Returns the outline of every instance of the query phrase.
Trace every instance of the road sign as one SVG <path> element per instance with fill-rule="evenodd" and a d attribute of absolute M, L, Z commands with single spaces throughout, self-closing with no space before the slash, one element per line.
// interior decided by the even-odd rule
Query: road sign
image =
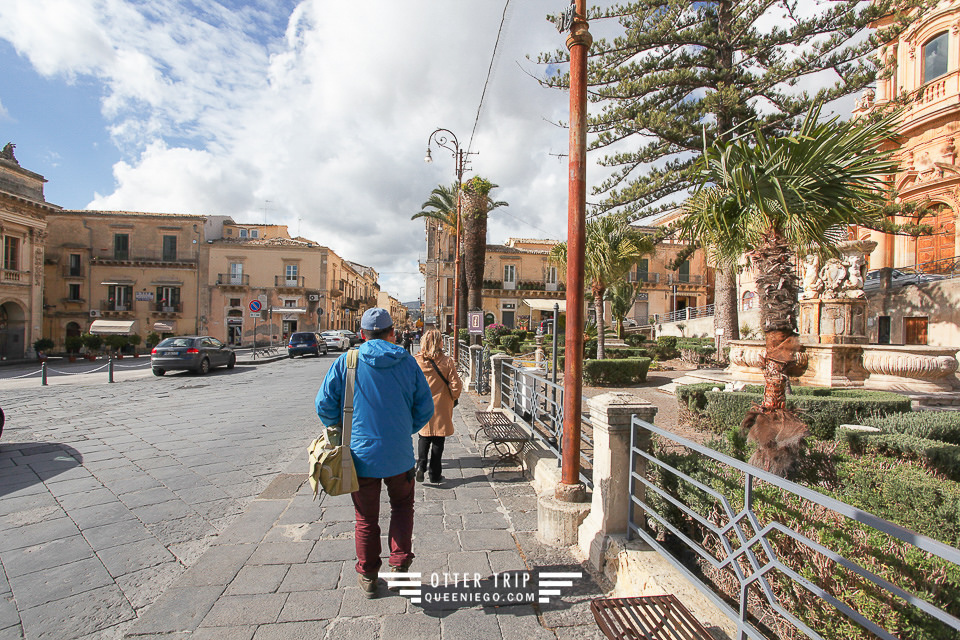
<path fill-rule="evenodd" d="M 249 308 L 251 312 L 257 313 L 257 315 L 252 317 L 259 317 L 259 312 L 263 306 L 259 300 L 252 300 L 249 304 Z"/>
<path fill-rule="evenodd" d="M 261 313 L 259 311 L 257 312 L 250 312 L 249 315 L 250 318 L 259 318 L 261 317 Z"/>

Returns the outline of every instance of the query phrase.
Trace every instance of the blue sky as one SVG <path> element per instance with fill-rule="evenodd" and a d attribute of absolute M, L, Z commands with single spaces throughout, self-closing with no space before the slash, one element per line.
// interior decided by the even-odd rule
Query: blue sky
<path fill-rule="evenodd" d="M 150 0 L 3 0 L 0 4 L 0 144 L 14 141 L 20 165 L 47 177 L 46 199 L 62 207 L 230 215 L 239 221 L 280 223 L 382 273 L 383 288 L 404 300 L 416 299 L 422 282 L 415 265 L 424 248 L 423 226 L 409 220 L 436 185 L 453 181 L 453 159 L 435 148 L 433 165 L 422 163 L 428 135 L 438 126 L 453 130 L 464 148 L 469 142 L 504 6 L 500 1 L 368 0 L 359 6 L 322 0 Z M 540 87 L 528 74 L 544 72 L 524 56 L 564 47 L 564 39 L 544 17 L 567 4 L 561 0 L 512 0 L 472 146 L 472 171 L 501 185 L 495 196 L 510 203 L 490 220 L 490 240 L 498 243 L 509 237 L 562 237 L 566 215 L 566 162 L 549 154 L 567 153 L 567 132 L 549 121 L 567 120 L 567 95 Z"/>

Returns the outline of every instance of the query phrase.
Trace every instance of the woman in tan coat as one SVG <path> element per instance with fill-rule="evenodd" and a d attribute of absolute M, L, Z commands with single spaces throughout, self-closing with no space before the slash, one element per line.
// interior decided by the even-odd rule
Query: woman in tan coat
<path fill-rule="evenodd" d="M 421 337 L 420 350 L 415 357 L 426 378 L 432 393 L 435 411 L 433 417 L 419 432 L 418 453 L 416 480 L 422 482 L 426 473 L 431 483 L 440 483 L 443 479 L 441 472 L 441 460 L 446 437 L 454 433 L 452 414 L 454 406 L 462 391 L 462 382 L 457 372 L 456 364 L 452 358 L 443 353 L 441 333 L 436 330 L 429 330 Z"/>

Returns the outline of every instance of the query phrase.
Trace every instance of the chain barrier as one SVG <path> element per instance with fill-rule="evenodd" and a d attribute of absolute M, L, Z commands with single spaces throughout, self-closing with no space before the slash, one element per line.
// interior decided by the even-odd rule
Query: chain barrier
<path fill-rule="evenodd" d="M 109 362 L 95 369 L 90 370 L 86 371 L 76 372 L 69 372 L 48 368 L 46 371 L 56 373 L 62 375 L 70 376 L 83 375 L 96 372 L 106 368 L 109 366 Z"/>
<path fill-rule="evenodd" d="M 42 373 L 42 368 L 36 371 L 24 374 L 17 376 L 6 377 L 0 378 L 0 380 L 12 380 L 25 378 L 37 375 Z"/>

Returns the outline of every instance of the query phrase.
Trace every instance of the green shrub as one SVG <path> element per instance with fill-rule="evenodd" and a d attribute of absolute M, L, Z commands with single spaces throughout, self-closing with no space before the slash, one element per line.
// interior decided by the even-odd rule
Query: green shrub
<path fill-rule="evenodd" d="M 597 359 L 597 353 L 598 343 L 596 339 L 592 339 L 584 342 L 584 359 Z"/>
<path fill-rule="evenodd" d="M 529 332 L 523 329 L 516 329 L 513 333 L 521 342 L 525 341 L 532 332 Z"/>
<path fill-rule="evenodd" d="M 871 416 L 910 411 L 910 399 L 895 393 L 849 389 L 833 389 L 818 387 L 793 387 L 793 393 L 787 397 L 788 407 L 793 408 L 809 427 L 812 435 L 820 439 L 832 439 L 838 425 L 846 423 L 858 423 Z M 722 433 L 739 426 L 748 410 L 762 402 L 763 387 L 759 385 L 749 385 L 739 392 L 714 392 L 714 388 L 723 389 L 720 385 L 711 383 L 677 386 L 676 398 L 692 412 L 705 414 L 709 419 L 715 432 Z"/>
<path fill-rule="evenodd" d="M 519 353 L 520 340 L 516 335 L 505 335 L 500 337 L 500 343 L 508 353 Z"/>
<path fill-rule="evenodd" d="M 633 384 L 646 381 L 646 376 L 651 362 L 650 358 L 629 358 L 613 360 L 600 360 L 592 359 L 584 360 L 583 367 L 584 382 L 592 386 Z"/>
<path fill-rule="evenodd" d="M 862 424 L 878 428 L 885 433 L 899 433 L 942 442 L 960 445 L 960 412 L 950 411 L 918 411 L 871 417 L 863 421 Z"/>
<path fill-rule="evenodd" d="M 128 344 L 128 336 L 124 335 L 108 335 L 105 340 L 106 344 L 114 351 L 119 351 Z"/>
<path fill-rule="evenodd" d="M 74 354 L 78 353 L 83 345 L 83 339 L 79 336 L 68 336 L 65 340 L 65 347 L 68 353 Z"/>
<path fill-rule="evenodd" d="M 646 340 L 646 336 L 642 334 L 629 334 L 623 339 L 627 344 L 634 347 L 638 347 L 642 345 Z"/>
<path fill-rule="evenodd" d="M 484 330 L 484 338 L 492 344 L 497 344 L 500 337 L 510 334 L 512 331 L 503 324 L 495 323 L 487 326 Z"/>
<path fill-rule="evenodd" d="M 103 340 L 101 336 L 96 334 L 84 334 L 82 338 L 84 346 L 90 351 L 96 351 L 100 349 L 103 343 Z"/>
<path fill-rule="evenodd" d="M 146 347 L 151 348 L 156 345 L 161 341 L 161 337 L 156 331 L 152 331 L 147 335 L 146 342 Z"/>
<path fill-rule="evenodd" d="M 605 352 L 606 357 L 612 359 L 634 358 L 643 357 L 650 357 L 650 353 L 647 349 L 635 348 L 619 348 L 615 347 L 606 349 Z"/>
<path fill-rule="evenodd" d="M 678 336 L 658 336 L 656 350 L 659 359 L 664 360 L 676 358 L 679 354 L 677 348 Z"/>
<path fill-rule="evenodd" d="M 463 342 L 467 342 L 469 339 L 469 333 L 468 329 L 464 328 L 460 328 L 458 331 L 458 337 L 459 341 Z"/>
<path fill-rule="evenodd" d="M 45 352 L 51 350 L 55 345 L 54 341 L 49 338 L 40 338 L 35 340 L 33 344 L 34 350 L 37 352 Z"/>

